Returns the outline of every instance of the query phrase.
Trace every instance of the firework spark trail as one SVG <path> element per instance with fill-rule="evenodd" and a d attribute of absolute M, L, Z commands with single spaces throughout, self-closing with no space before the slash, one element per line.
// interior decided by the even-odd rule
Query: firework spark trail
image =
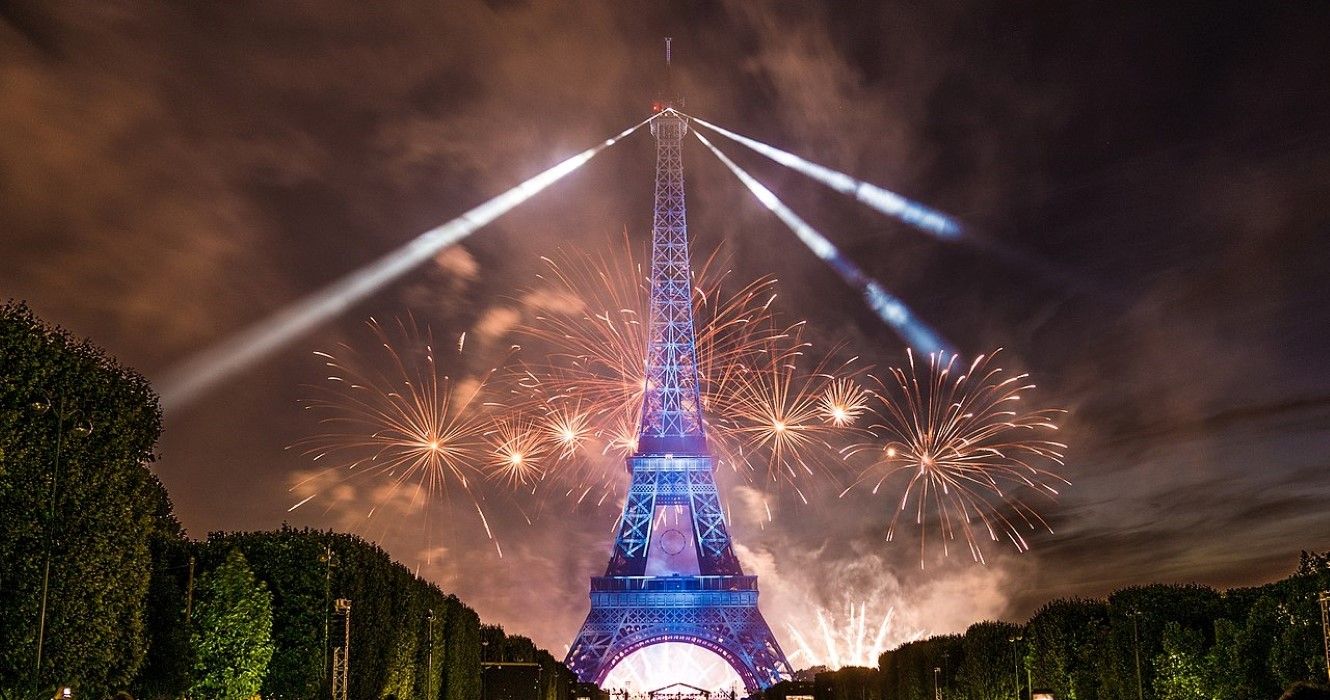
<path fill-rule="evenodd" d="M 559 263 L 546 257 L 550 272 L 541 277 L 550 287 L 528 296 L 540 299 L 547 309 L 519 332 L 551 349 L 544 364 L 528 365 L 512 379 L 508 409 L 539 424 L 549 452 L 560 454 L 545 470 L 551 489 L 580 500 L 590 497 L 602 502 L 624 481 L 621 459 L 635 452 L 645 383 L 646 317 L 649 283 L 629 252 L 623 258 L 571 255 Z M 835 385 L 839 375 L 853 375 L 846 365 L 829 368 L 825 359 L 809 373 L 800 369 L 809 346 L 801 340 L 802 323 L 783 328 L 775 322 L 771 304 L 776 295 L 772 278 L 762 278 L 729 295 L 721 291 L 725 273 L 718 273 L 714 256 L 699 268 L 695 296 L 698 318 L 697 348 L 703 408 L 710 442 L 719 462 L 752 479 L 761 469 L 771 470 L 764 482 L 781 481 L 812 472 L 809 450 L 829 447 L 823 438 L 849 428 L 824 416 L 825 390 Z M 823 449 L 825 456 L 839 464 L 844 460 L 835 449 Z"/>
<path fill-rule="evenodd" d="M 346 276 L 170 368 L 159 384 L 163 404 L 168 411 L 188 403 L 200 393 L 225 378 L 262 359 L 330 318 L 343 312 L 447 247 L 456 243 L 513 209 L 588 162 L 598 154 L 653 120 L 653 116 L 576 155 L 561 162 L 443 224 L 420 235 L 403 246 Z"/>
<path fill-rule="evenodd" d="M 782 165 L 797 171 L 841 193 L 852 196 L 858 201 L 883 214 L 892 217 L 943 240 L 954 241 L 963 238 L 961 225 L 949 216 L 883 188 L 806 160 L 798 156 L 728 130 L 696 117 L 689 116 L 690 120 L 702 125 Z"/>
<path fill-rule="evenodd" d="M 342 360 L 329 353 L 315 352 L 332 372 L 326 385 L 314 387 L 320 396 L 304 402 L 306 409 L 323 415 L 318 422 L 328 430 L 291 445 L 318 463 L 330 461 L 335 463 L 292 487 L 293 491 L 309 486 L 312 481 L 343 471 L 339 484 L 354 478 L 378 479 L 386 486 L 370 508 L 367 519 L 405 493 L 408 513 L 438 498 L 448 502 L 456 490 L 466 493 L 492 541 L 489 523 L 472 488 L 474 481 L 485 474 L 478 465 L 485 458 L 486 430 L 491 426 L 479 398 L 494 369 L 463 389 L 439 368 L 432 338 L 398 319 L 395 330 L 404 340 L 402 351 L 381 324 L 370 318 L 369 327 L 383 356 L 374 359 L 342 345 L 348 359 Z M 289 509 L 299 508 L 318 496 L 317 490 Z"/>
<path fill-rule="evenodd" d="M 874 460 L 842 495 L 858 484 L 870 484 L 875 495 L 887 480 L 901 472 L 909 475 L 886 535 L 893 540 L 901 517 L 914 498 L 914 520 L 920 531 L 920 562 L 923 567 L 929 517 L 934 518 L 945 556 L 949 553 L 949 543 L 962 537 L 975 561 L 985 562 L 975 528 L 984 530 L 992 542 L 1005 537 L 1021 552 L 1030 548 L 1020 529 L 1050 528 L 1040 514 L 1017 495 L 1023 489 L 1052 498 L 1059 493 L 1054 483 L 1070 483 L 1039 464 L 1062 464 L 1066 445 L 1042 437 L 1058 429 L 1053 420 L 1064 411 L 1052 409 L 1022 409 L 1023 395 L 1034 387 L 1026 374 L 1004 377 L 1002 368 L 992 366 L 992 356 L 979 356 L 970 365 L 957 367 L 957 357 L 932 353 L 923 382 L 910 351 L 908 369 L 892 368 L 892 382 L 879 382 L 882 392 L 875 392 L 878 423 L 871 427 L 879 440 L 851 448 L 848 453 L 869 453 Z"/>
<path fill-rule="evenodd" d="M 877 667 L 879 656 L 891 646 L 923 637 L 923 629 L 909 633 L 901 633 L 896 629 L 895 607 L 889 607 L 871 627 L 869 623 L 869 602 L 865 602 L 846 601 L 844 615 L 836 615 L 831 611 L 820 607 L 815 610 L 816 630 L 806 630 L 787 622 L 786 627 L 795 644 L 790 661 L 808 667 L 822 665 L 834 670 L 847 666 Z"/>
<path fill-rule="evenodd" d="M 950 347 L 936 332 L 924 323 L 899 299 L 890 293 L 875 280 L 869 277 L 853 262 L 848 259 L 823 235 L 797 215 L 772 192 L 726 156 L 699 132 L 693 129 L 693 134 L 769 209 L 816 255 L 829 264 L 846 283 L 861 292 L 870 308 L 910 346 L 928 352 L 951 352 Z"/>

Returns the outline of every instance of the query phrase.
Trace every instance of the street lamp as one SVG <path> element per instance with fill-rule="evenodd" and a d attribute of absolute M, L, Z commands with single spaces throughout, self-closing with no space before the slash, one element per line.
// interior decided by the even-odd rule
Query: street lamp
<path fill-rule="evenodd" d="M 1139 610 L 1133 609 L 1128 611 L 1128 615 L 1132 618 L 1133 626 L 1133 634 L 1135 661 L 1135 668 L 1138 691 L 1138 700 L 1143 700 L 1143 687 L 1141 667 L 1138 622 L 1141 613 Z"/>
<path fill-rule="evenodd" d="M 1016 700 L 1020 700 L 1019 660 L 1018 653 L 1018 643 L 1023 639 L 1023 635 L 1018 634 L 1008 638 L 1012 644 L 1013 654 L 1013 660 L 1015 687 L 1015 694 Z"/>
<path fill-rule="evenodd" d="M 1327 674 L 1328 679 L 1330 679 L 1330 590 L 1319 592 L 1318 597 L 1321 609 L 1321 614 Z"/>
<path fill-rule="evenodd" d="M 949 659 L 950 654 L 949 650 L 943 650 L 943 676 L 947 679 L 945 686 L 950 690 L 953 676 L 950 670 Z"/>
<path fill-rule="evenodd" d="M 933 670 L 934 700 L 941 700 L 941 693 L 939 685 L 939 675 L 941 671 L 941 667 L 935 667 Z"/>
<path fill-rule="evenodd" d="M 57 425 L 56 442 L 53 460 L 52 480 L 49 498 L 49 509 L 45 531 L 46 540 L 45 545 L 41 599 L 34 667 L 34 685 L 39 688 L 44 646 L 44 640 L 48 602 L 50 572 L 59 492 L 60 460 L 66 423 L 73 420 L 72 431 L 76 436 L 83 437 L 92 433 L 93 427 L 82 411 L 66 408 L 63 393 L 58 402 L 52 402 L 48 395 L 45 401 L 34 401 L 29 408 L 37 416 L 45 415 L 54 409 Z"/>
<path fill-rule="evenodd" d="M 434 631 L 434 612 L 432 608 L 427 610 L 428 640 L 427 669 L 427 689 L 426 700 L 435 700 L 432 684 L 433 678 Z"/>

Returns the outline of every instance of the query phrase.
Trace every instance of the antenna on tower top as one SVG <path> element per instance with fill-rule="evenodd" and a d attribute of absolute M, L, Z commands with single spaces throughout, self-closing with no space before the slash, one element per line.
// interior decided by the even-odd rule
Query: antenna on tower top
<path fill-rule="evenodd" d="M 667 67 L 671 65 L 671 47 L 672 37 L 665 37 L 665 55 Z"/>

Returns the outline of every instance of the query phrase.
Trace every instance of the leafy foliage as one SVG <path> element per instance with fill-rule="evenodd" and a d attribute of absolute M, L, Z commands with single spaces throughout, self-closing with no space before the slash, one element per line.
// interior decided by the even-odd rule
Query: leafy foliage
<path fill-rule="evenodd" d="M 194 679 L 190 689 L 191 697 L 219 700 L 246 700 L 258 693 L 273 655 L 272 630 L 273 626 L 272 597 L 263 583 L 257 579 L 240 550 L 232 550 L 221 565 L 200 577 L 199 602 L 191 636 L 192 655 L 194 659 Z"/>
<path fill-rule="evenodd" d="M 1168 622 L 1165 627 L 1162 639 L 1163 652 L 1155 660 L 1156 673 L 1153 683 L 1156 696 L 1161 700 L 1207 700 L 1210 696 L 1210 675 L 1203 649 L 1204 640 L 1199 632 L 1182 626 L 1175 622 Z"/>
<path fill-rule="evenodd" d="M 957 668 L 953 676 L 939 672 L 943 696 L 951 700 L 1005 700 L 1013 697 L 1017 669 L 1030 675 L 1029 684 L 1070 700 L 1136 700 L 1138 692 L 1148 700 L 1197 700 L 1208 697 L 1229 700 L 1266 700 L 1279 696 L 1280 690 L 1326 678 L 1317 591 L 1330 590 L 1330 554 L 1303 553 L 1296 574 L 1263 586 L 1220 592 L 1197 585 L 1152 585 L 1123 588 L 1103 600 L 1057 600 L 1044 605 L 1024 626 L 990 622 L 972 625 L 963 636 L 948 635 L 910 642 L 884 653 L 879 660 L 883 697 L 893 700 L 928 700 L 933 697 L 931 675 L 934 668 Z M 1020 659 L 1014 659 L 1011 638 L 1023 635 Z M 1135 661 L 1140 654 L 1139 691 Z M 1022 678 L 1022 698 L 1028 692 Z"/>
<path fill-rule="evenodd" d="M 981 622 L 972 625 L 966 630 L 962 644 L 964 658 L 957 677 L 957 686 L 962 696 L 976 700 L 1004 700 L 1015 696 L 1017 679 L 1016 662 L 1017 647 L 1010 639 L 1022 633 L 1019 626 L 1002 622 Z"/>
<path fill-rule="evenodd" d="M 1097 700 L 1099 688 L 1098 672 L 1096 664 L 1105 646 L 1109 627 L 1108 606 L 1100 601 L 1078 600 L 1057 600 L 1047 604 L 1034 615 L 1026 626 L 1025 635 L 1029 644 L 1027 659 L 1031 679 L 1035 686 L 1053 691 L 1055 697 L 1071 700 Z"/>
<path fill-rule="evenodd" d="M 0 693 L 15 694 L 66 683 L 85 696 L 107 695 L 130 684 L 142 664 L 146 652 L 145 611 L 151 568 L 150 542 L 161 533 L 177 528 L 163 489 L 145 465 L 153 460 L 153 446 L 162 428 L 156 397 L 144 377 L 119 365 L 99 349 L 37 319 L 25 305 L 10 302 L 0 307 L 0 474 L 0 600 Z M 49 587 L 41 668 L 34 674 L 43 578 L 49 560 Z"/>
<path fill-rule="evenodd" d="M 926 700 L 934 697 L 933 686 L 935 674 L 939 688 L 946 697 L 951 697 L 956 683 L 957 671 L 964 666 L 964 637 L 960 635 L 944 635 L 906 643 L 895 649 L 884 653 L 879 657 L 884 697 L 897 699 Z"/>

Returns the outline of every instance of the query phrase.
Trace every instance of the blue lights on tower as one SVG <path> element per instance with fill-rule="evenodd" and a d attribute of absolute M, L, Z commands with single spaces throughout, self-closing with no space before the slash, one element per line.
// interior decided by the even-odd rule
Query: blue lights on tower
<path fill-rule="evenodd" d="M 613 667 L 635 651 L 660 643 L 683 641 L 717 653 L 736 671 L 750 692 L 766 688 L 791 674 L 790 666 L 758 608 L 757 577 L 745 575 L 732 547 L 714 478 L 714 461 L 707 448 L 702 411 L 693 318 L 681 141 L 688 131 L 688 121 L 674 108 L 678 100 L 669 95 L 654 104 L 657 113 L 650 126 L 657 143 L 649 329 L 643 411 L 636 453 L 627 460 L 631 481 L 614 547 L 604 576 L 591 578 L 590 611 L 565 660 L 583 681 L 602 683 Z"/>

